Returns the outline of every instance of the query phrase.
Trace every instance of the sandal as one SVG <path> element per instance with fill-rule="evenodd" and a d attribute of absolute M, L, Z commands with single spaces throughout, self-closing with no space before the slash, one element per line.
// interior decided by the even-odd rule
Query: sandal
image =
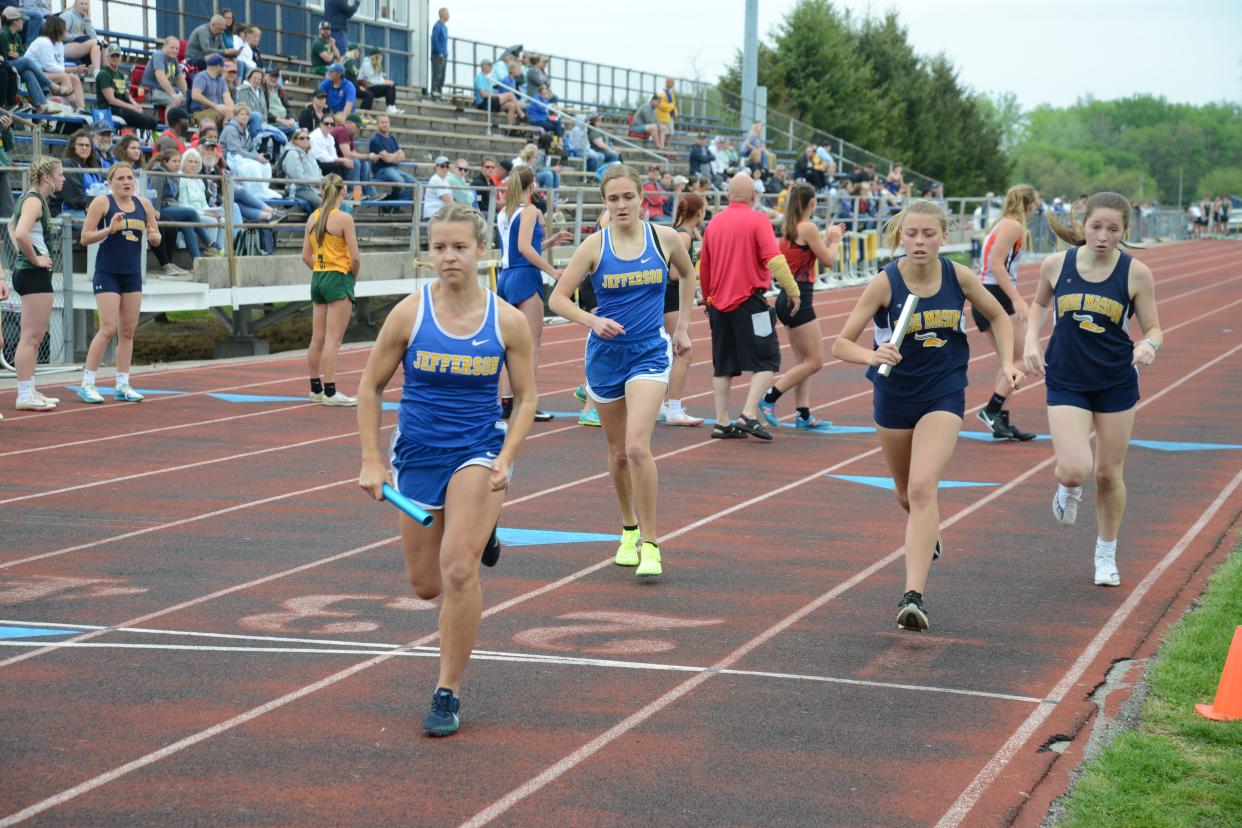
<path fill-rule="evenodd" d="M 773 439 L 772 435 L 763 424 L 759 420 L 750 418 L 740 414 L 737 420 L 732 425 L 736 428 L 759 439 L 769 441 Z"/>
<path fill-rule="evenodd" d="M 709 437 L 719 439 L 747 439 L 747 433 L 731 423 L 725 425 L 717 424 L 714 427 Z"/>

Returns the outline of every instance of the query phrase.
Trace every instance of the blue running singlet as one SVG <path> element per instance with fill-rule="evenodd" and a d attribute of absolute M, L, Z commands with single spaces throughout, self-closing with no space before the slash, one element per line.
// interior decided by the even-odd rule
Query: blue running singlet
<path fill-rule="evenodd" d="M 644 222 L 645 245 L 640 255 L 634 259 L 621 259 L 612 246 L 611 228 L 603 228 L 599 260 L 590 277 L 597 301 L 596 315 L 614 320 L 624 328 L 625 333 L 604 342 L 618 344 L 633 342 L 658 337 L 663 329 L 665 286 L 669 281 L 669 268 L 666 259 L 655 243 L 654 229 L 650 223 Z M 598 338 L 592 331 L 591 338 Z"/>
<path fill-rule="evenodd" d="M 966 368 L 969 360 L 969 349 L 964 327 L 963 310 L 965 298 L 958 280 L 953 262 L 941 256 L 941 284 L 936 294 L 927 298 L 919 297 L 919 304 L 899 349 L 903 361 L 893 367 L 889 377 L 880 377 L 876 366 L 869 366 L 865 376 L 887 395 L 909 400 L 939 399 L 964 389 L 968 381 Z M 883 269 L 889 281 L 891 297 L 888 307 L 880 309 L 874 318 L 875 329 L 874 348 L 891 340 L 903 306 L 910 294 L 896 262 L 892 262 Z"/>
<path fill-rule="evenodd" d="M 490 445 L 498 440 L 502 444 L 507 427 L 501 416 L 498 384 L 504 365 L 505 350 L 498 315 L 496 296 L 488 290 L 485 316 L 478 330 L 469 335 L 457 336 L 444 332 L 436 319 L 430 284 L 424 286 L 421 303 L 403 360 L 404 380 L 398 419 L 400 439 L 396 441 L 395 454 L 400 460 L 403 446 L 446 448 Z"/>
<path fill-rule="evenodd" d="M 1079 274 L 1076 262 L 1078 247 L 1067 250 L 1053 296 L 1054 325 L 1045 358 L 1049 384 L 1076 391 L 1095 391 L 1134 381 L 1133 343 L 1126 327 L 1132 309 L 1129 291 L 1129 274 L 1132 257 L 1122 250 L 1110 275 L 1102 282 L 1089 282 Z"/>
<path fill-rule="evenodd" d="M 516 210 L 507 223 L 507 243 L 505 248 L 506 268 L 529 268 L 538 269 L 536 265 L 528 260 L 520 251 L 519 239 L 522 213 L 529 209 L 537 209 L 530 205 L 525 205 Z M 536 216 L 531 218 L 535 222 L 532 233 L 531 245 L 534 250 L 541 251 L 544 237 L 544 230 L 543 223 L 539 221 Z"/>

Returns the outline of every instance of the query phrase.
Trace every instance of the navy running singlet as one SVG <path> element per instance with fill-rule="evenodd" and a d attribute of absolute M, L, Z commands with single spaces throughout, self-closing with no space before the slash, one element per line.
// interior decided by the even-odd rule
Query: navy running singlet
<path fill-rule="evenodd" d="M 941 285 L 934 296 L 919 299 L 918 309 L 911 319 L 908 329 L 899 349 L 903 361 L 893 367 L 889 377 L 880 377 L 876 366 L 869 366 L 866 376 L 887 394 L 907 400 L 933 400 L 963 390 L 968 382 L 966 369 L 969 358 L 969 349 L 964 327 L 963 311 L 965 297 L 959 284 L 953 262 L 941 256 Z M 895 261 L 883 269 L 889 281 L 891 298 L 888 307 L 882 309 L 874 316 L 875 331 L 874 348 L 891 340 L 903 307 L 910 293 Z"/>
<path fill-rule="evenodd" d="M 444 332 L 436 319 L 430 284 L 424 285 L 420 306 L 403 360 L 404 380 L 397 427 L 403 437 L 420 446 L 451 448 L 485 444 L 499 432 L 502 436 L 507 426 L 501 418 L 498 383 L 504 364 L 505 349 L 499 321 L 496 295 L 488 290 L 485 316 L 478 330 L 469 335 L 457 336 Z"/>
<path fill-rule="evenodd" d="M 95 272 L 124 276 L 137 274 L 141 271 L 142 246 L 143 234 L 146 228 L 146 213 L 141 201 L 136 195 L 133 199 L 134 211 L 126 212 L 120 209 L 113 195 L 108 194 L 109 207 L 99 226 L 101 230 L 107 227 L 116 213 L 122 213 L 126 218 L 121 232 L 109 235 L 100 242 L 95 261 Z"/>
<path fill-rule="evenodd" d="M 668 264 L 654 241 L 654 229 L 650 223 L 643 222 L 645 246 L 636 259 L 622 259 L 613 249 L 611 227 L 602 229 L 601 249 L 598 262 L 590 277 L 597 301 L 596 315 L 614 320 L 624 328 L 625 333 L 605 341 L 618 344 L 643 340 L 658 336 L 663 329 L 665 285 L 669 282 Z"/>
<path fill-rule="evenodd" d="M 1053 296 L 1054 325 L 1045 359 L 1049 380 L 1059 387 L 1077 391 L 1096 391 L 1127 383 L 1133 380 L 1133 344 L 1127 328 L 1131 307 L 1128 282 L 1132 256 L 1120 250 L 1118 261 L 1107 278 L 1101 282 L 1089 282 L 1079 274 L 1076 263 L 1078 248 L 1071 248 L 1066 253 Z"/>

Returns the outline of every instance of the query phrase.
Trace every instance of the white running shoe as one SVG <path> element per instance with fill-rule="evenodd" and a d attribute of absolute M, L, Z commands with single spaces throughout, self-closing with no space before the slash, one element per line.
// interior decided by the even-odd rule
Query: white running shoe
<path fill-rule="evenodd" d="M 704 420 L 691 415 L 683 409 L 677 411 L 667 413 L 664 419 L 665 424 L 672 426 L 695 427 L 703 424 Z"/>
<path fill-rule="evenodd" d="M 39 399 L 51 403 L 54 405 L 59 403 L 60 399 L 56 397 L 49 397 L 36 390 L 35 390 L 32 395 L 37 399 Z"/>
<path fill-rule="evenodd" d="M 386 113 L 391 115 L 398 114 L 403 114 L 404 110 L 393 105 L 386 108 Z"/>
<path fill-rule="evenodd" d="M 661 404 L 659 409 L 657 418 L 657 422 L 666 422 L 669 412 L 668 408 L 665 404 Z"/>
<path fill-rule="evenodd" d="M 1105 556 L 1097 553 L 1094 558 L 1094 584 L 1105 586 L 1119 586 L 1120 582 L 1118 569 L 1115 560 L 1115 555 Z"/>
<path fill-rule="evenodd" d="M 56 404 L 37 396 L 33 396 L 29 398 L 17 400 L 15 406 L 16 410 L 43 411 L 48 411 L 56 409 Z"/>
<path fill-rule="evenodd" d="M 1064 525 L 1072 525 L 1076 522 L 1078 506 L 1082 499 L 1080 494 L 1067 493 L 1063 503 L 1060 496 L 1060 488 L 1054 495 L 1052 503 L 1052 510 L 1055 520 Z"/>
<path fill-rule="evenodd" d="M 90 404 L 102 404 L 104 399 L 97 390 L 94 384 L 84 384 L 78 387 L 77 395 L 80 401 Z"/>
<path fill-rule="evenodd" d="M 114 393 L 114 399 L 118 401 L 129 402 L 140 402 L 144 400 L 144 396 L 136 391 L 128 384 L 116 386 Z"/>
<path fill-rule="evenodd" d="M 356 406 L 356 398 L 345 395 L 338 390 L 336 393 L 331 396 L 323 395 L 322 405 L 333 407 L 352 407 Z"/>
<path fill-rule="evenodd" d="M 325 399 L 323 392 L 316 392 L 312 391 L 308 393 L 308 400 L 313 403 L 318 403 L 323 404 Z"/>

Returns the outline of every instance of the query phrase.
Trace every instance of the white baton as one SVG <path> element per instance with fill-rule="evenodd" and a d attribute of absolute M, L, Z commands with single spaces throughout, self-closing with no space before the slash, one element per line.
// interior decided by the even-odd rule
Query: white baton
<path fill-rule="evenodd" d="M 900 348 L 912 316 L 916 312 L 919 302 L 919 297 L 909 293 L 897 323 L 891 342 L 895 348 Z M 894 367 L 890 364 L 879 365 L 879 376 L 888 377 Z"/>

